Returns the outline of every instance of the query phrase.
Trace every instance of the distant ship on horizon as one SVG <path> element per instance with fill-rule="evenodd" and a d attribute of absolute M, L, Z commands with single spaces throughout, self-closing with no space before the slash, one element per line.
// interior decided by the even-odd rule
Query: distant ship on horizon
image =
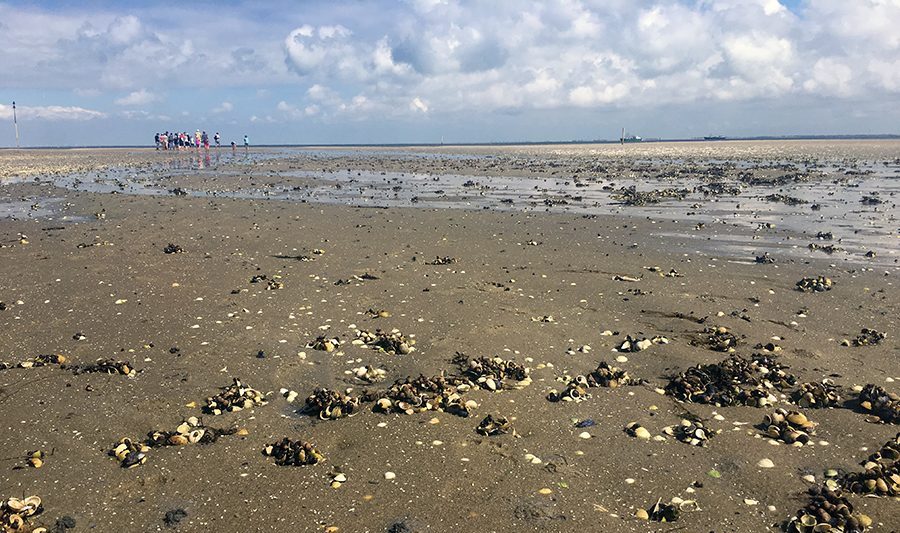
<path fill-rule="evenodd" d="M 636 135 L 630 134 L 626 135 L 624 127 L 622 130 L 622 135 L 619 141 L 623 144 L 628 143 L 638 143 L 642 141 L 642 137 Z"/>
<path fill-rule="evenodd" d="M 707 141 L 713 141 L 724 140 L 727 138 L 724 136 L 704 136 L 703 139 Z"/>

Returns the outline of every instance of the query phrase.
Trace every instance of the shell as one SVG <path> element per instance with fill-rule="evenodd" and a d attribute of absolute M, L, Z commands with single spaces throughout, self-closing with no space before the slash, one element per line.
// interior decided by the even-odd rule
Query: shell
<path fill-rule="evenodd" d="M 195 429 L 190 432 L 187 438 L 188 438 L 189 442 L 193 443 L 197 443 L 202 439 L 205 434 L 206 430 L 201 428 Z"/>

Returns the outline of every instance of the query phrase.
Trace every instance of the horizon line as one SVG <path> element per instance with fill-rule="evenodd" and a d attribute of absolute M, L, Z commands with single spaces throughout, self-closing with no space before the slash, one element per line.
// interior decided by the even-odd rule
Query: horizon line
<path fill-rule="evenodd" d="M 300 148 L 307 147 L 311 148 L 354 147 L 415 147 L 498 146 L 555 145 L 621 144 L 623 139 L 566 140 L 516 141 L 464 142 L 407 142 L 385 143 L 270 143 L 251 145 L 252 148 Z M 624 144 L 679 142 L 762 141 L 767 140 L 900 140 L 900 133 L 881 133 L 877 134 L 820 134 L 733 136 L 714 136 L 679 138 L 645 137 Z M 45 149 L 121 149 L 154 148 L 154 144 L 137 144 L 135 145 L 66 145 L 10 146 L 0 147 L 0 150 Z M 221 145 L 226 150 L 231 145 Z M 236 145 L 236 148 L 243 148 L 243 145 Z"/>

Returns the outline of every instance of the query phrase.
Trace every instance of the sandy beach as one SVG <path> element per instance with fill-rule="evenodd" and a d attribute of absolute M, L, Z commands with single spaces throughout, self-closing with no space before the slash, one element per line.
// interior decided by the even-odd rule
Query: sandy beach
<path fill-rule="evenodd" d="M 42 512 L 26 517 L 26 527 L 59 531 L 326 531 L 330 532 L 523 531 L 783 531 L 812 500 L 811 488 L 838 490 L 866 531 L 890 532 L 900 525 L 900 464 L 884 462 L 881 493 L 860 481 L 871 455 L 898 437 L 900 401 L 887 399 L 881 409 L 859 394 L 870 384 L 896 396 L 899 382 L 900 141 L 772 141 L 575 146 L 255 149 L 248 153 L 172 154 L 140 149 L 0 151 L 0 498 L 40 496 Z M 679 388 L 690 368 L 727 361 L 751 370 L 707 384 L 712 404 Z M 282 466 L 271 447 L 286 438 L 311 444 L 322 457 L 317 464 Z M 816 424 L 788 427 L 798 447 L 771 431 L 779 407 Z M 405 379 L 423 376 L 443 385 L 412 400 L 395 394 Z M 243 387 L 238 411 L 209 400 L 238 379 Z M 327 413 L 307 398 L 323 387 L 338 394 Z M 496 435 L 475 431 L 488 414 L 501 421 Z M 601 362 L 627 373 L 599 385 Z M 526 368 L 510 375 L 482 370 L 489 365 Z M 829 391 L 810 407 L 802 391 Z M 198 444 L 171 439 L 201 429 Z M 123 437 L 134 447 L 115 455 Z"/>

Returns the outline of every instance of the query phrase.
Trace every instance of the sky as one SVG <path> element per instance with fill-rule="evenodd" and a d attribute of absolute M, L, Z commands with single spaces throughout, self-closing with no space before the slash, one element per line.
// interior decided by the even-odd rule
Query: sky
<path fill-rule="evenodd" d="M 11 101 L 15 101 L 22 146 L 137 145 L 152 143 L 154 133 L 167 130 L 220 132 L 226 143 L 249 135 L 252 144 L 449 143 L 616 139 L 623 128 L 643 137 L 686 138 L 714 135 L 726 136 L 900 133 L 900 0 L 331 0 L 142 2 L 132 1 L 34 1 L 0 2 L 0 147 L 15 144 Z"/>

